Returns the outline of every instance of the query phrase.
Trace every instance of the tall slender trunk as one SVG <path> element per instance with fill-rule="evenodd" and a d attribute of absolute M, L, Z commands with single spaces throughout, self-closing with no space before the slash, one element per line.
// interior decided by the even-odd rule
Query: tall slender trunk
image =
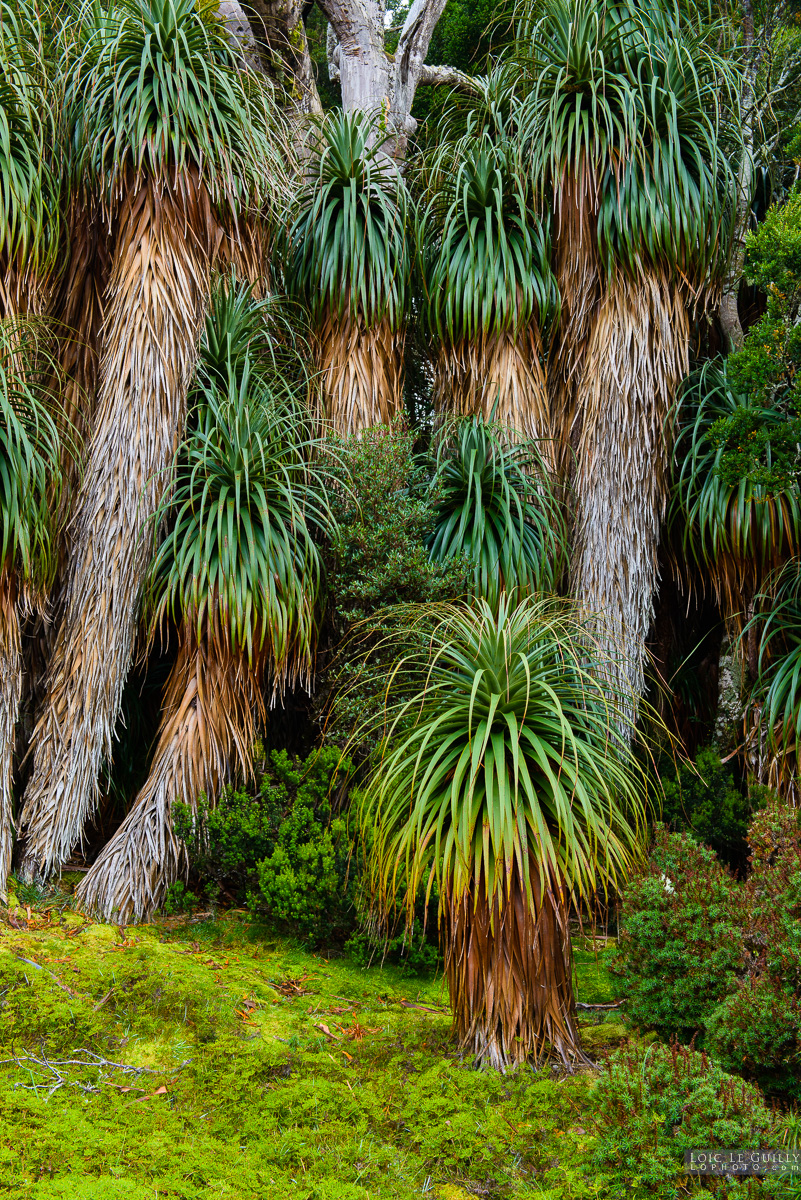
<path fill-rule="evenodd" d="M 669 420 L 678 384 L 688 370 L 689 318 L 679 290 L 655 274 L 633 281 L 619 273 L 610 283 L 592 328 L 579 404 L 583 417 L 575 483 L 577 519 L 573 588 L 582 609 L 596 617 L 599 636 L 606 651 L 615 689 L 620 691 L 633 718 L 644 687 L 645 642 L 653 614 L 653 604 L 658 578 L 657 553 L 668 488 Z"/>
<path fill-rule="evenodd" d="M 502 1070 L 530 1060 L 537 1061 L 553 1052 L 569 1067 L 582 1057 L 572 984 L 572 962 L 566 895 L 551 885 L 542 890 L 536 864 L 531 862 L 532 905 L 529 901 L 515 861 L 501 907 L 496 898 L 490 906 L 483 879 L 468 893 L 446 905 L 442 930 L 445 953 L 445 966 L 459 1047 L 475 1055 L 480 1062 Z"/>
<path fill-rule="evenodd" d="M 62 453 L 63 492 L 61 518 L 67 519 L 77 490 L 83 449 L 92 429 L 95 409 L 99 353 L 104 314 L 104 298 L 111 268 L 110 231 L 104 222 L 98 201 L 74 199 L 71 204 L 67 223 L 69 231 L 70 253 L 69 263 L 55 296 L 54 313 L 60 348 L 60 365 L 64 374 L 63 403 L 65 414 L 72 426 L 71 433 L 76 445 L 71 445 L 69 439 Z"/>
<path fill-rule="evenodd" d="M 6 570 L 0 573 L 0 899 L 6 900 L 7 882 L 11 864 L 13 828 L 13 764 L 15 741 L 15 731 L 22 689 L 22 654 L 16 589 L 13 578 Z"/>
<path fill-rule="evenodd" d="M 233 759 L 244 774 L 250 773 L 255 732 L 254 716 L 263 706 L 259 685 L 259 669 L 250 669 L 243 656 L 229 653 L 224 638 L 198 641 L 184 625 L 178 656 L 166 687 L 159 738 L 147 780 L 120 828 L 107 844 L 81 884 L 76 896 L 87 909 L 118 921 L 141 920 L 161 905 L 169 886 L 177 879 L 184 849 L 173 831 L 172 812 L 175 801 L 195 809 L 198 797 L 204 792 L 213 797 L 231 774 Z"/>
<path fill-rule="evenodd" d="M 97 777 L 104 756 L 109 756 L 124 683 L 130 666 L 142 582 L 151 557 L 154 535 L 153 520 L 183 428 L 187 392 L 194 370 L 196 346 L 208 296 L 208 259 L 219 237 L 206 190 L 188 173 L 175 180 L 172 191 L 149 180 L 127 197 L 122 207 L 106 306 L 107 319 L 100 362 L 97 417 L 86 470 L 77 505 L 74 547 L 66 588 L 65 607 L 49 670 L 46 705 L 33 734 L 34 763 L 21 818 L 25 839 L 24 871 L 30 875 L 56 871 L 72 852 L 97 801 Z"/>
<path fill-rule="evenodd" d="M 582 385 L 591 330 L 601 297 L 601 286 L 596 227 L 597 221 L 597 204 L 592 198 L 592 190 L 571 175 L 565 175 L 556 194 L 555 251 L 555 270 L 561 297 L 561 318 L 548 369 L 548 385 L 559 474 L 566 483 L 574 474 L 574 457 L 580 436 L 581 414 L 578 397 Z"/>
<path fill-rule="evenodd" d="M 393 332 L 386 318 L 368 329 L 361 319 L 345 316 L 340 319 L 328 314 L 320 334 L 321 381 L 325 416 L 340 434 L 357 434 L 377 424 L 389 424 L 403 411 L 403 352 L 405 332 Z"/>
<path fill-rule="evenodd" d="M 481 414 L 487 421 L 494 412 L 496 420 L 514 434 L 536 441 L 544 459 L 551 467 L 555 466 L 554 439 L 545 375 L 541 361 L 541 340 L 536 326 L 530 325 L 516 335 L 508 332 L 492 336 L 484 345 L 467 342 L 453 348 L 442 348 L 435 390 L 435 407 L 444 414 L 453 413 L 462 416 Z"/>
<path fill-rule="evenodd" d="M 751 0 L 742 0 L 743 14 L 743 47 L 746 57 L 741 104 L 742 151 L 737 177 L 734 235 L 727 273 L 723 284 L 719 314 L 729 353 L 741 349 L 744 343 L 744 334 L 739 315 L 738 300 L 745 259 L 745 242 L 750 223 L 754 164 L 754 132 L 756 113 L 755 84 L 759 57 L 754 46 L 754 21 Z"/>

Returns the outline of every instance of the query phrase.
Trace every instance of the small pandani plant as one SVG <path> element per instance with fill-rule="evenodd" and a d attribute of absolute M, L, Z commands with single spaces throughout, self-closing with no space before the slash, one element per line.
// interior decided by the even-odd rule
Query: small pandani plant
<path fill-rule="evenodd" d="M 589 632 L 564 602 L 529 597 L 518 604 L 503 594 L 494 609 L 485 601 L 405 609 L 406 653 L 400 655 L 388 677 L 386 710 L 380 714 L 384 737 L 357 815 L 373 846 L 365 866 L 367 886 L 379 915 L 390 913 L 400 892 L 411 920 L 417 895 L 438 888 L 440 930 L 459 1045 L 483 1063 L 502 1069 L 552 1053 L 570 1066 L 581 1056 L 573 993 L 568 918 L 571 902 L 624 877 L 637 854 L 646 788 L 644 773 L 620 735 L 621 710 L 596 664 Z M 391 636 L 403 645 L 404 631 L 395 613 Z"/>

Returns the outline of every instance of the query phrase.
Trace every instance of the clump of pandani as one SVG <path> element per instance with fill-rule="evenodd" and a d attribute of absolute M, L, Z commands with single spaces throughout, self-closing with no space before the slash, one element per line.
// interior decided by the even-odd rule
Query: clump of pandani
<path fill-rule="evenodd" d="M 41 715 L 32 738 L 33 763 L 21 818 L 24 874 L 50 874 L 68 858 L 98 800 L 98 776 L 103 760 L 111 756 L 114 729 L 131 660 L 140 599 L 155 539 L 152 517 L 169 482 L 175 448 L 182 435 L 202 324 L 209 297 L 211 265 L 227 236 L 238 237 L 253 212 L 272 202 L 285 176 L 285 162 L 278 151 L 280 119 L 263 84 L 238 71 L 234 55 L 218 23 L 178 0 L 117 0 L 108 11 L 84 6 L 64 56 L 64 120 L 74 147 L 74 171 L 87 195 L 96 195 L 114 236 L 97 373 L 97 403 L 81 487 L 74 507 L 72 545 Z"/>
<path fill-rule="evenodd" d="M 658 4 L 645 22 L 625 8 L 568 0 L 529 26 L 531 83 L 525 124 L 534 159 L 572 202 L 573 219 L 563 222 L 559 236 L 578 238 L 563 254 L 589 255 L 588 267 L 576 271 L 575 296 L 590 296 L 584 281 L 594 277 L 596 255 L 599 263 L 599 288 L 572 399 L 571 438 L 575 446 L 576 549 L 572 591 L 607 639 L 616 677 L 629 688 L 633 712 L 643 692 L 645 639 L 658 580 L 656 557 L 667 495 L 672 413 L 677 387 L 688 366 L 690 310 L 706 302 L 724 261 L 731 224 L 727 198 L 730 171 L 718 141 L 718 107 L 728 79 L 726 63 L 678 15 Z M 574 138 L 577 81 L 594 116 L 584 124 L 584 135 Z M 584 214 L 595 212 L 595 238 L 587 245 Z"/>
<path fill-rule="evenodd" d="M 365 867 L 365 884 L 376 911 L 389 918 L 399 896 L 411 923 L 418 898 L 438 887 L 441 938 L 458 1045 L 484 1065 L 502 1070 L 554 1055 L 570 1070 L 583 1058 L 573 996 L 568 918 L 571 906 L 621 880 L 639 856 L 647 785 L 645 773 L 619 731 L 628 719 L 624 702 L 615 695 L 600 645 L 569 602 L 502 595 L 493 607 L 485 601 L 409 608 L 394 612 L 391 636 L 397 659 L 388 675 L 385 709 L 380 716 L 381 739 L 358 810 L 359 822 L 370 838 L 371 852 Z M 354 737 L 376 740 L 369 721 Z"/>
<path fill-rule="evenodd" d="M 373 425 L 390 423 L 402 413 L 403 354 L 412 260 L 407 226 L 411 204 L 405 182 L 382 148 L 383 138 L 378 122 L 362 114 L 343 113 L 332 114 L 316 123 L 307 183 L 299 195 L 297 215 L 288 232 L 282 254 L 287 290 L 306 304 L 315 330 L 324 419 L 338 434 L 357 434 Z"/>
<path fill-rule="evenodd" d="M 249 775 L 257 724 L 264 715 L 264 687 L 269 686 L 274 704 L 289 685 L 311 687 L 318 629 L 317 606 L 324 572 L 315 533 L 331 526 L 321 477 L 313 462 L 319 446 L 311 432 L 312 415 L 293 399 L 291 391 L 253 368 L 253 353 L 247 344 L 242 358 L 222 360 L 228 388 L 222 391 L 219 371 L 206 371 L 195 389 L 195 428 L 180 451 L 174 479 L 157 511 L 156 520 L 172 518 L 174 527 L 159 548 L 150 572 L 151 631 L 168 616 L 179 625 L 179 652 L 167 684 L 158 741 L 148 777 L 124 821 L 84 879 L 77 894 L 87 908 L 121 920 L 140 920 L 156 909 L 181 869 L 183 849 L 172 829 L 172 808 L 176 800 L 194 810 L 201 792 L 212 800 L 233 774 Z M 227 300 L 236 290 L 234 283 L 217 308 L 231 315 Z M 230 350 L 234 337 L 214 340 Z M 239 499 L 233 514 L 229 506 L 233 495 Z M 239 315 L 249 320 L 247 305 Z"/>

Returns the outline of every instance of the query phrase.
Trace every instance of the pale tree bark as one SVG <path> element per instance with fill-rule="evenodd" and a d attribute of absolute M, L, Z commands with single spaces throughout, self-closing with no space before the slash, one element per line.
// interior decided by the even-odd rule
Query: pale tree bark
<path fill-rule="evenodd" d="M 244 8 L 237 0 L 219 0 L 219 13 L 225 22 L 229 37 L 243 66 L 267 75 L 283 84 L 300 114 L 321 114 L 322 107 L 317 89 L 303 20 L 304 6 L 302 0 L 250 0 Z"/>
<path fill-rule="evenodd" d="M 742 152 L 736 176 L 735 225 L 731 257 L 721 296 L 720 321 L 729 352 L 742 348 L 744 337 L 737 304 L 740 285 L 744 272 L 746 240 L 750 224 L 755 172 L 758 162 L 769 168 L 775 161 L 776 152 L 786 131 L 795 127 L 801 120 L 801 44 L 794 32 L 794 18 L 786 0 L 767 0 L 759 6 L 756 25 L 751 0 L 742 0 L 742 30 L 741 43 L 744 66 L 740 105 Z"/>
<path fill-rule="evenodd" d="M 719 317 L 729 353 L 743 347 L 744 335 L 739 315 L 738 298 L 745 260 L 745 241 L 750 219 L 753 184 L 754 160 L 755 85 L 758 57 L 754 43 L 754 24 L 751 0 L 743 0 L 743 44 L 746 60 L 741 101 L 742 127 L 742 154 L 737 177 L 737 194 L 734 237 L 728 270 L 722 290 Z"/>
<path fill-rule="evenodd" d="M 410 113 L 419 83 L 444 85 L 470 91 L 477 91 L 477 85 L 469 76 L 452 68 L 425 66 L 425 60 L 434 30 L 445 8 L 447 0 L 414 0 L 402 28 L 395 54 L 391 57 L 386 51 L 384 41 L 384 4 L 379 0 L 317 0 L 329 23 L 328 56 L 330 77 L 341 81 L 342 105 L 345 112 L 362 111 L 377 115 L 388 136 L 387 150 L 398 162 L 404 159 L 409 138 L 415 133 L 417 123 Z"/>

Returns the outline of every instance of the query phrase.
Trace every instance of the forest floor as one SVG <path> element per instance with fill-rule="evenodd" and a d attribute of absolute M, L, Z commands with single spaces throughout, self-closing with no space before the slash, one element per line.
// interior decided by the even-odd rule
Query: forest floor
<path fill-rule="evenodd" d="M 59 892 L 31 897 L 20 887 L 0 916 L 0 1196 L 77 1200 L 284 1200 L 364 1200 L 428 1196 L 433 1200 L 538 1196 L 559 1200 L 600 1195 L 585 1168 L 592 1140 L 585 1100 L 595 1077 L 525 1069 L 506 1076 L 476 1070 L 454 1050 L 442 977 L 413 978 L 392 967 L 358 968 L 344 956 L 308 952 L 270 936 L 248 913 L 199 914 L 128 929 L 88 923 Z M 586 1003 L 608 1002 L 613 994 L 601 951 L 586 944 L 577 951 L 577 996 Z M 587 1014 L 595 1023 L 584 1031 L 589 1053 L 620 1040 L 624 1028 L 606 1014 Z"/>

